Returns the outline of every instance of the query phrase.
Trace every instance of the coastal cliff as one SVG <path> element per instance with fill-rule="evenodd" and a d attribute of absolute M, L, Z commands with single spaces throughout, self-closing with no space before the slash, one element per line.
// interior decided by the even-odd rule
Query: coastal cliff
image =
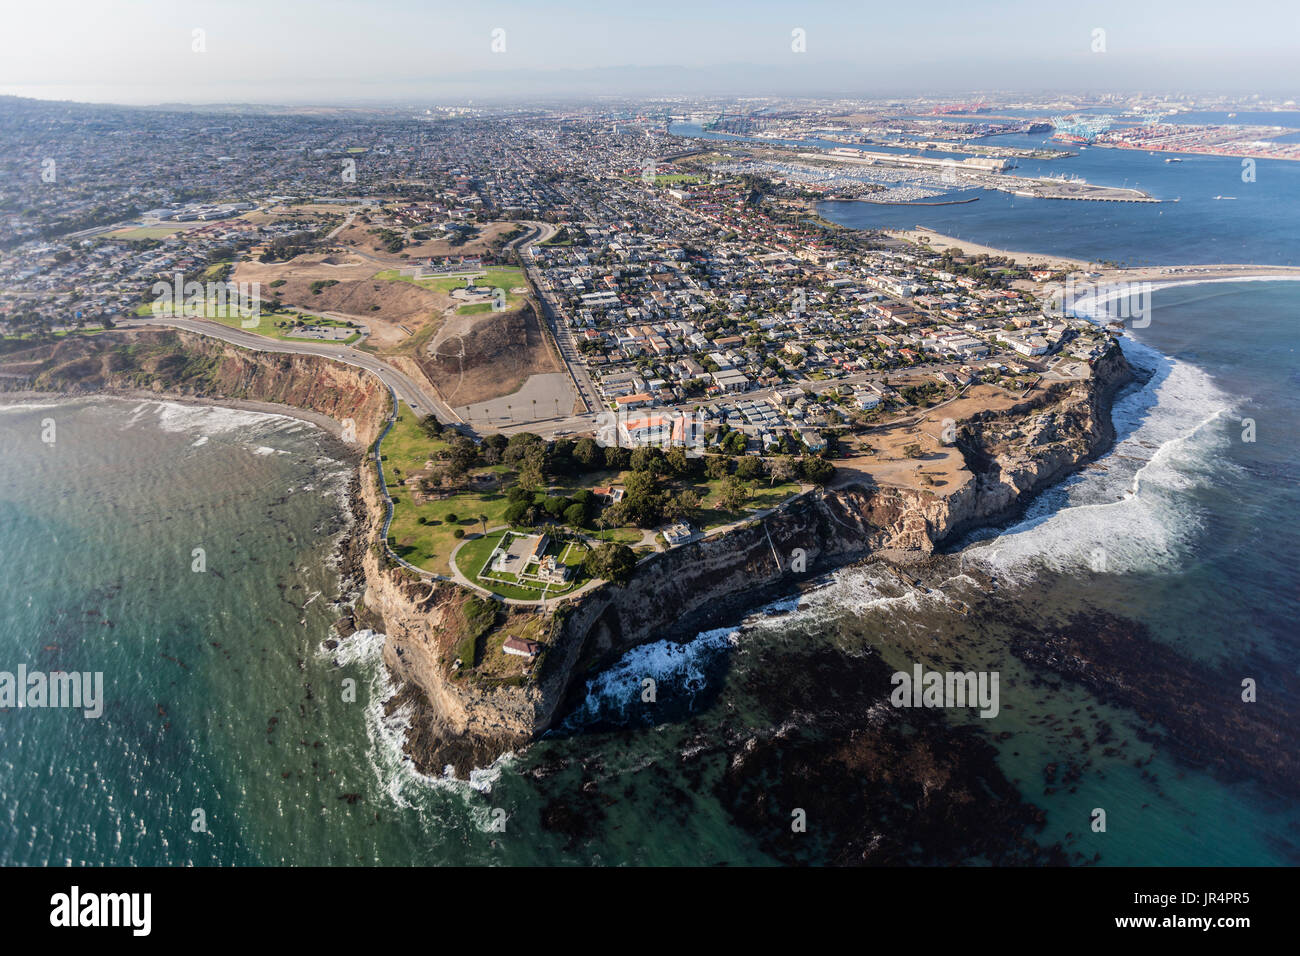
<path fill-rule="evenodd" d="M 340 435 L 349 420 L 355 433 L 354 455 L 377 436 L 387 414 L 388 392 L 374 375 L 359 369 L 316 356 L 251 351 L 200 335 L 170 330 L 122 330 L 90 336 L 77 336 L 8 352 L 0 357 L 0 392 L 55 392 L 73 395 L 97 393 L 122 396 L 284 406 L 311 413 L 311 420 Z"/>
<path fill-rule="evenodd" d="M 372 458 L 360 467 L 354 532 L 346 543 L 346 574 L 364 580 L 363 600 L 340 634 L 368 625 L 386 634 L 383 659 L 400 688 L 385 707 L 409 713 L 407 752 L 422 772 L 439 775 L 449 765 L 461 775 L 537 738 L 565 715 L 590 678 L 637 644 L 664 639 L 686 640 L 805 580 L 870 556 L 903 563 L 923 558 L 973 528 L 1009 519 L 1034 496 L 1107 450 L 1115 439 L 1109 409 L 1115 392 L 1134 377 L 1117 344 L 1112 344 L 1083 379 L 1035 387 L 1006 407 L 966 415 L 944 453 L 958 462 L 953 480 L 936 487 L 879 482 L 870 468 L 844 463 L 831 486 L 801 494 L 766 516 L 684 546 L 645 557 L 625 585 L 603 584 L 541 616 L 535 636 L 546 649 L 524 679 L 493 680 L 459 672 L 454 662 L 522 618 L 539 618 L 535 611 L 483 600 L 455 583 L 425 579 L 390 560 L 380 535 L 386 512 Z M 68 339 L 0 357 L 0 390 L 113 394 L 230 402 L 275 403 L 309 411 L 329 422 L 353 421 L 359 445 L 373 443 L 388 416 L 388 391 L 368 372 L 311 356 L 253 352 L 185 332 L 150 330 Z"/>
<path fill-rule="evenodd" d="M 688 640 L 701 630 L 733 620 L 745 609 L 804 580 L 871 556 L 903 563 L 923 557 L 975 527 L 1009 519 L 1033 497 L 1108 449 L 1115 439 L 1109 413 L 1113 394 L 1134 376 L 1117 344 L 1096 361 L 1087 379 L 1037 388 L 1006 410 L 972 415 L 962 422 L 954 444 L 965 462 L 962 480 L 946 490 L 876 484 L 868 473 L 845 472 L 830 488 L 804 493 L 770 514 L 720 534 L 643 559 L 627 585 L 604 584 L 562 605 L 546 619 L 544 654 L 526 683 L 485 686 L 454 674 L 451 649 L 465 634 L 463 607 L 470 595 L 453 585 L 418 582 L 402 568 L 383 567 L 378 547 L 366 554 L 367 608 L 379 616 L 388 639 L 383 656 L 404 689 L 391 704 L 409 703 L 413 709 L 407 752 L 425 773 L 439 773 L 450 764 L 460 773 L 533 739 L 556 724 L 581 695 L 586 680 L 638 644 L 665 639 Z M 371 486 L 366 493 L 371 515 L 383 513 Z"/>

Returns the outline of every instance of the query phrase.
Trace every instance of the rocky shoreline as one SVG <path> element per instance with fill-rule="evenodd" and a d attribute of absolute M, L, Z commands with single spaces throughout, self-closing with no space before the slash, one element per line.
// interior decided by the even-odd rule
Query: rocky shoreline
<path fill-rule="evenodd" d="M 531 679 L 521 684 L 483 684 L 457 678 L 450 666 L 452 648 L 465 630 L 468 591 L 452 583 L 427 580 L 389 561 L 379 536 L 386 511 L 372 460 L 363 458 L 348 493 L 353 521 L 340 546 L 340 590 L 365 590 L 337 626 L 338 640 L 366 627 L 385 634 L 383 660 L 400 689 L 386 708 L 411 707 L 412 719 L 405 750 L 422 773 L 439 774 L 450 764 L 460 776 L 534 740 L 553 726 L 582 694 L 586 680 L 639 644 L 666 639 L 688 639 L 841 567 L 874 557 L 913 565 L 972 529 L 1011 519 L 1034 496 L 1108 450 L 1115 438 L 1109 411 L 1114 394 L 1134 377 L 1116 343 L 1083 382 L 1053 384 L 1006 413 L 977 415 L 964 422 L 957 443 L 973 474 L 947 495 L 927 489 L 876 486 L 866 477 L 799 497 L 766 517 L 643 561 L 627 586 L 604 584 L 557 608 L 546 620 L 542 639 L 548 648 Z M 133 332 L 125 339 L 145 345 L 138 360 L 115 367 L 104 339 L 61 343 L 44 355 L 22 356 L 28 375 L 0 380 L 32 394 L 96 392 L 282 410 L 287 406 L 336 424 L 350 418 L 362 446 L 374 441 L 387 414 L 387 390 L 367 373 L 311 357 L 255 353 L 177 332 Z"/>
<path fill-rule="evenodd" d="M 643 561 L 627 586 L 604 584 L 561 606 L 548 621 L 545 654 L 534 678 L 522 686 L 479 687 L 452 676 L 446 655 L 461 627 L 459 608 L 469 594 L 453 585 L 415 581 L 410 572 L 383 566 L 378 547 L 365 551 L 367 609 L 383 621 L 386 664 L 403 689 L 398 696 L 415 710 L 405 750 L 422 772 L 440 774 L 448 764 L 462 775 L 536 739 L 556 724 L 583 697 L 586 681 L 637 645 L 658 640 L 688 640 L 704 630 L 738 620 L 747 610 L 857 561 L 883 558 L 913 567 L 969 531 L 1013 519 L 1033 497 L 1107 451 L 1116 439 L 1109 411 L 1116 392 L 1135 377 L 1116 344 L 1085 383 L 1056 385 L 1008 415 L 992 415 L 967 422 L 958 443 L 976 467 L 973 479 L 950 494 L 856 483 L 801 496 L 765 518 Z M 383 515 L 382 505 L 363 470 L 362 496 L 371 515 Z M 802 571 L 792 570 L 800 551 Z M 1025 427 L 1032 412 L 1039 424 Z"/>

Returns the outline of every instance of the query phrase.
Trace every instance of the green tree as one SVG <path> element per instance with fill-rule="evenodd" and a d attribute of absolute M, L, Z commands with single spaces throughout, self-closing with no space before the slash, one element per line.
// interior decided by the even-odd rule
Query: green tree
<path fill-rule="evenodd" d="M 621 586 L 627 583 L 635 569 L 636 555 L 630 548 L 623 544 L 607 542 L 590 551 L 584 561 L 584 571 L 591 577 L 611 581 Z"/>
<path fill-rule="evenodd" d="M 719 455 L 708 455 L 705 460 L 705 476 L 711 480 L 717 480 L 725 477 L 729 472 L 729 463 L 727 459 Z"/>
<path fill-rule="evenodd" d="M 734 474 L 725 478 L 719 493 L 720 502 L 725 510 L 733 512 L 739 511 L 749 499 L 751 492 L 750 486 Z"/>
<path fill-rule="evenodd" d="M 804 478 L 813 484 L 824 485 L 829 482 L 835 471 L 835 466 L 824 459 L 810 456 L 801 460 L 800 467 Z"/>
<path fill-rule="evenodd" d="M 604 458 L 603 451 L 597 443 L 591 438 L 584 438 L 575 443 L 572 457 L 588 470 L 597 469 L 604 466 Z"/>

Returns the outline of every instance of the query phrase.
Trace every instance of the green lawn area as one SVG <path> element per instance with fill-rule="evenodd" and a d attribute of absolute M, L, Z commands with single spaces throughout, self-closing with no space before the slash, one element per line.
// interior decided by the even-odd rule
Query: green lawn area
<path fill-rule="evenodd" d="M 481 537 L 484 525 L 489 528 L 504 526 L 508 500 L 504 492 L 511 480 L 511 469 L 504 465 L 475 468 L 471 474 L 493 475 L 504 480 L 504 486 L 463 492 L 447 498 L 415 503 L 413 491 L 401 484 L 405 478 L 424 469 L 427 462 L 448 446 L 442 439 L 430 439 L 419 426 L 418 417 L 405 404 L 399 405 L 398 419 L 382 443 L 383 463 L 395 507 L 389 534 L 394 552 L 418 568 L 450 576 L 450 554 L 464 541 L 456 563 L 462 574 L 504 597 L 536 600 L 542 587 L 516 581 L 479 581 L 476 577 L 502 535 L 500 531 Z M 718 507 L 715 500 L 723 481 L 702 479 L 689 484 L 705 502 L 693 523 L 705 530 L 740 520 L 756 511 L 773 507 L 799 491 L 798 483 L 788 482 L 770 486 L 761 478 L 750 483 L 753 494 L 742 511 L 733 514 Z M 551 482 L 548 494 L 569 497 L 582 488 L 622 483 L 625 472 L 604 470 Z M 636 547 L 642 539 L 643 531 L 629 526 L 600 530 L 584 528 L 586 536 Z M 577 568 L 584 557 L 576 547 L 556 557 Z M 684 486 L 675 482 L 666 486 L 666 491 Z M 566 591 L 582 583 L 579 576 Z"/>
<path fill-rule="evenodd" d="M 587 532 L 590 536 L 604 541 L 609 541 L 633 546 L 639 543 L 643 537 L 643 530 L 630 527 L 620 527 Z"/>
<path fill-rule="evenodd" d="M 715 502 L 724 481 L 723 479 L 701 480 L 689 485 L 701 496 L 703 503 L 697 517 L 698 526 L 706 530 L 739 520 L 755 512 L 773 507 L 800 491 L 797 482 L 780 483 L 769 486 L 766 480 L 761 478 L 749 482 L 752 494 L 741 511 L 732 513 L 723 509 Z"/>
<path fill-rule="evenodd" d="M 397 420 L 384 439 L 382 445 L 386 472 L 390 477 L 394 467 L 399 468 L 404 475 L 422 469 L 427 460 L 448 447 L 448 443 L 442 440 L 429 438 L 419 426 L 419 417 L 404 403 L 399 403 Z"/>
<path fill-rule="evenodd" d="M 402 275 L 395 269 L 383 270 L 375 274 L 374 279 L 381 280 L 410 282 L 428 290 L 449 294 L 455 289 L 466 287 L 466 277 L 473 277 L 475 285 L 490 288 L 503 288 L 506 292 L 506 305 L 508 309 L 518 305 L 522 297 L 509 291 L 514 288 L 528 288 L 522 269 L 503 266 L 489 266 L 478 272 L 418 279 Z M 491 303 L 478 303 L 459 307 L 457 311 L 462 314 L 474 314 L 490 311 Z"/>
<path fill-rule="evenodd" d="M 477 518 L 481 513 L 487 516 L 487 528 L 504 523 L 504 511 L 508 502 L 500 489 L 477 492 L 465 492 L 452 497 L 415 504 L 410 490 L 401 484 L 402 479 L 424 468 L 426 462 L 447 446 L 445 442 L 429 438 L 418 426 L 418 417 L 404 404 L 400 404 L 398 420 L 382 442 L 383 465 L 395 506 L 389 533 L 395 552 L 416 567 L 442 574 L 451 574 L 449 556 L 461 539 L 454 537 L 458 527 L 468 536 L 482 532 L 483 525 Z M 447 516 L 453 514 L 458 518 L 455 523 L 448 522 Z"/>
<path fill-rule="evenodd" d="M 294 310 L 279 312 L 262 311 L 255 326 L 245 326 L 245 321 L 251 321 L 253 317 L 243 315 L 236 306 L 228 305 L 222 306 L 205 303 L 202 316 L 193 315 L 187 308 L 184 317 L 201 317 L 231 328 L 236 328 L 282 341 L 310 342 L 319 340 L 288 335 L 289 327 L 279 327 L 276 323 L 291 322 L 298 317 L 306 324 L 339 327 L 346 326 L 345 322 Z M 136 314 L 142 316 L 153 316 L 152 303 L 144 303 L 136 309 Z M 345 339 L 330 344 L 352 344 L 360 338 L 359 331 Z"/>

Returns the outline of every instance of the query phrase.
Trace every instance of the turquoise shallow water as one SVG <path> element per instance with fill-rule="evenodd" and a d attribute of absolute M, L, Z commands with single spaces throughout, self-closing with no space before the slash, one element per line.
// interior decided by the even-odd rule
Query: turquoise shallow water
<path fill-rule="evenodd" d="M 1261 679 L 1296 669 L 1297 539 L 1297 367 L 1290 335 L 1294 283 L 1239 283 L 1158 291 L 1153 324 L 1125 347 L 1153 379 L 1116 403 L 1120 444 L 1099 468 L 1045 495 L 1012 527 L 976 536 L 954 556 L 1000 579 L 999 603 L 972 617 L 954 610 L 982 595 L 960 572 L 928 594 L 873 566 L 843 570 L 796 608 L 794 601 L 681 646 L 657 643 L 636 651 L 595 683 L 563 732 L 462 782 L 420 778 L 400 756 L 403 715 L 381 718 L 379 702 L 391 689 L 378 662 L 379 636 L 360 633 L 334 653 L 324 652 L 338 580 L 327 559 L 344 528 L 342 501 L 349 466 L 321 455 L 319 432 L 292 419 L 169 404 L 87 400 L 0 409 L 0 596 L 9 612 L 0 623 L 0 668 L 103 670 L 108 699 L 100 721 L 69 711 L 11 710 L 0 716 L 0 783 L 12 838 L 2 844 L 5 863 L 579 863 L 773 863 L 765 835 L 739 823 L 722 779 L 735 754 L 826 703 L 827 689 L 795 680 L 773 696 L 773 675 L 796 675 L 820 656 L 877 654 L 896 669 L 915 662 L 1001 671 L 1003 707 L 995 722 L 967 721 L 996 748 L 998 768 L 1045 817 L 1032 839 L 1105 864 L 1284 864 L 1297 862 L 1298 812 L 1268 781 L 1193 766 L 1151 734 L 1150 720 L 1024 661 L 1008 650 L 1024 622 L 1111 613 L 1147 626 L 1148 638 L 1220 674 L 1230 694 L 1244 666 Z M 1224 302 L 1251 318 L 1249 339 L 1225 334 Z M 1079 824 L 1096 805 L 1110 808 L 1111 828 L 1100 838 Z M 640 680 L 656 677 L 661 701 L 652 713 L 638 704 Z M 890 689 L 866 687 L 835 707 L 863 708 Z M 1258 441 L 1240 442 L 1241 417 L 1256 419 Z M 1107 550 L 1105 575 L 1088 567 L 1097 546 Z M 44 421 L 55 420 L 54 446 L 39 441 Z M 193 572 L 193 548 L 204 548 L 208 570 Z M 194 810 L 204 810 L 208 832 L 193 832 Z M 342 699 L 345 679 L 357 681 L 356 702 Z M 1052 783 L 1078 768 L 1072 787 Z"/>
<path fill-rule="evenodd" d="M 678 645 L 641 647 L 595 683 L 564 731 L 461 782 L 420 778 L 400 756 L 403 714 L 382 718 L 378 702 L 390 691 L 378 661 L 379 636 L 360 634 L 334 654 L 324 652 L 338 583 L 329 560 L 343 528 L 347 464 L 323 456 L 319 432 L 293 419 L 171 404 L 82 399 L 0 410 L 0 667 L 103 671 L 108 699 L 100 721 L 57 709 L 0 712 L 0 786 L 6 825 L 2 863 L 388 863 L 772 863 L 780 813 L 757 823 L 727 785 L 727 768 L 756 745 L 790 764 L 890 689 L 827 684 L 872 654 L 899 668 L 916 659 L 1002 671 L 1003 710 L 995 722 L 971 721 L 1002 773 L 1044 820 L 1024 835 L 1101 864 L 1294 864 L 1300 860 L 1295 780 L 1279 782 L 1258 769 L 1215 766 L 1230 754 L 1212 718 L 1169 739 L 1159 721 L 1203 704 L 1222 717 L 1246 673 L 1295 720 L 1300 602 L 1300 367 L 1296 355 L 1297 283 L 1204 284 L 1158 291 L 1152 325 L 1126 338 L 1125 348 L 1152 380 L 1117 403 L 1118 448 L 1096 468 L 1039 498 L 1021 521 L 965 542 L 952 560 L 995 575 L 1002 586 L 992 603 L 960 572 L 934 591 L 907 587 L 877 567 L 846 569 L 803 604 Z M 919 213 L 852 204 L 855 217 L 905 216 L 977 242 L 1117 260 L 1294 262 L 1295 171 L 1263 163 L 1249 206 L 1210 201 L 1232 169 L 1208 158 L 1173 169 L 1111 151 L 1087 151 L 1091 182 L 1146 178 L 1154 191 L 1188 187 L 1173 219 L 1140 207 L 981 202 Z M 1151 713 L 1139 713 L 1027 661 L 1011 649 L 1030 630 L 1074 619 L 1128 621 L 1138 678 L 1158 683 L 1190 661 L 1198 684 L 1171 685 Z M 661 704 L 651 713 L 637 704 L 642 677 L 657 677 Z M 1087 816 L 1096 806 L 1109 809 L 1105 836 L 1088 833 Z M 977 862 L 983 849 L 932 847 Z M 1293 733 L 1283 739 L 1277 760 L 1296 758 Z M 57 425 L 53 446 L 40 441 L 45 418 Z M 194 548 L 204 548 L 207 571 L 192 571 Z M 1245 418 L 1255 421 L 1256 441 L 1242 441 Z M 342 699 L 346 679 L 357 681 L 356 701 Z M 195 809 L 205 814 L 206 833 L 192 830 Z"/>

